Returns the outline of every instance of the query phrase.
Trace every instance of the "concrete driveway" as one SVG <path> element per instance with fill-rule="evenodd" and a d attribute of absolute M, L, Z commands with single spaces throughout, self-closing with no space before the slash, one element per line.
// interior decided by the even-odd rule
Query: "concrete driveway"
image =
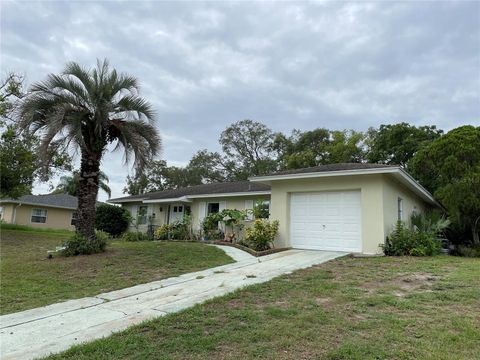
<path fill-rule="evenodd" d="M 94 297 L 83 298 L 7 315 L 0 316 L 0 358 L 5 360 L 10 359 L 31 359 L 66 350 L 73 345 L 97 339 L 150 319 L 179 311 L 246 286 L 268 281 L 277 276 L 325 262 L 347 254 L 340 252 L 297 250 L 290 250 L 257 258 L 235 248 L 221 246 L 225 251 L 238 262 L 230 264 L 119 290 L 101 294 Z"/>

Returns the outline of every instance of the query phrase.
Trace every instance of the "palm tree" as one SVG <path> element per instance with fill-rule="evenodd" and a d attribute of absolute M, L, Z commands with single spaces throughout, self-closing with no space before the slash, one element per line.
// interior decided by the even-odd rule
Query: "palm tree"
<path fill-rule="evenodd" d="M 58 184 L 55 189 L 52 193 L 58 194 L 59 193 L 66 193 L 73 196 L 78 197 L 79 189 L 80 175 L 79 171 L 75 171 L 69 176 L 62 176 L 60 179 Z M 107 193 L 109 199 L 111 196 L 111 190 L 108 184 L 109 180 L 108 176 L 101 170 L 98 177 L 98 187 L 106 193 Z"/>
<path fill-rule="evenodd" d="M 76 229 L 87 239 L 95 240 L 95 208 L 99 184 L 100 166 L 102 158 L 109 144 L 115 144 L 114 150 L 123 149 L 126 164 L 134 156 L 134 166 L 140 169 L 152 159 L 160 150 L 160 136 L 153 125 L 154 113 L 151 105 L 144 99 L 138 95 L 139 87 L 137 78 L 110 69 L 107 60 L 101 61 L 97 60 L 97 68 L 87 69 L 74 62 L 68 63 L 60 75 L 51 74 L 43 81 L 34 84 L 19 106 L 19 129 L 41 133 L 41 153 L 46 154 L 52 153 L 56 149 L 74 149 L 80 152 L 80 165 L 78 199 L 78 218 Z M 50 160 L 46 155 L 45 164 Z"/>

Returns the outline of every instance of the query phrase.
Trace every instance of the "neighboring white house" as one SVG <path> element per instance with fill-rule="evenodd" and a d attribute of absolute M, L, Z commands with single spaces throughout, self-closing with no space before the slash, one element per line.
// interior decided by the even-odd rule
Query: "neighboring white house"
<path fill-rule="evenodd" d="M 421 213 L 430 208 L 439 206 L 432 196 L 404 170 L 400 167 L 375 164 L 359 164 L 350 163 L 326 165 L 310 168 L 285 171 L 266 176 L 252 177 L 249 181 L 208 184 L 114 199 L 108 202 L 121 204 L 135 216 L 140 215 L 140 228 L 146 230 L 149 217 L 156 226 L 181 219 L 185 213 L 191 214 L 194 228 L 199 229 L 204 218 L 207 214 L 229 208 L 241 210 L 253 208 L 254 203 L 260 199 L 270 206 L 270 219 L 277 219 L 280 223 L 279 235 L 275 242 L 275 247 L 284 246 L 304 249 L 331 250 L 370 254 L 381 253 L 380 244 L 384 243 L 386 237 L 398 220 L 409 221 L 413 212 Z"/>

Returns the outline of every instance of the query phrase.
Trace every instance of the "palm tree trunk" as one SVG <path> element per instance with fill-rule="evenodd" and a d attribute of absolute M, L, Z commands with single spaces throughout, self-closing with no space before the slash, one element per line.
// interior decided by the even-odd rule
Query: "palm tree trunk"
<path fill-rule="evenodd" d="M 92 154 L 82 149 L 80 171 L 80 175 L 78 197 L 78 217 L 76 229 L 79 232 L 87 239 L 95 239 L 95 224 L 96 204 L 98 189 L 101 155 Z"/>

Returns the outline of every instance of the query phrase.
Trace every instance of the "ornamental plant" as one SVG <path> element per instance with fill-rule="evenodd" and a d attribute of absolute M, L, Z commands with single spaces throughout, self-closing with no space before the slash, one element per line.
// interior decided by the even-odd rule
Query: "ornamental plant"
<path fill-rule="evenodd" d="M 278 233 L 279 227 L 279 220 L 270 221 L 262 219 L 257 219 L 253 222 L 253 226 L 246 229 L 244 244 L 256 251 L 262 251 L 267 250 L 273 247 L 274 240 Z"/>

